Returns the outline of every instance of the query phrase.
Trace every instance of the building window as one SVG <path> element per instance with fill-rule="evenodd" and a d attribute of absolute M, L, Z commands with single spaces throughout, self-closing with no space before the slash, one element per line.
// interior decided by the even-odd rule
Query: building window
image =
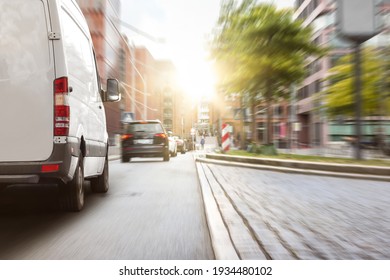
<path fill-rule="evenodd" d="M 170 120 L 173 116 L 172 109 L 164 109 L 164 119 L 169 118 Z"/>
<path fill-rule="evenodd" d="M 273 132 L 274 138 L 279 138 L 280 136 L 280 123 L 274 123 L 273 126 Z"/>
<path fill-rule="evenodd" d="M 172 130 L 173 128 L 173 123 L 171 119 L 164 119 L 164 120 L 163 124 L 166 130 Z"/>
<path fill-rule="evenodd" d="M 275 118 L 279 118 L 282 117 L 283 110 L 282 106 L 278 105 L 277 105 L 275 106 L 274 107 L 274 116 Z"/>

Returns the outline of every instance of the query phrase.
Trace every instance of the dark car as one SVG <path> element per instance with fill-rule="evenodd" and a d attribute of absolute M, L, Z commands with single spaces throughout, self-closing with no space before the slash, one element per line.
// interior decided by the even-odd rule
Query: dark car
<path fill-rule="evenodd" d="M 164 161 L 169 161 L 170 157 L 169 150 L 169 143 L 168 136 L 160 121 L 156 120 L 149 120 L 147 121 L 135 121 L 124 124 L 124 129 L 121 138 L 122 162 L 127 162 L 134 157 L 162 157 Z"/>

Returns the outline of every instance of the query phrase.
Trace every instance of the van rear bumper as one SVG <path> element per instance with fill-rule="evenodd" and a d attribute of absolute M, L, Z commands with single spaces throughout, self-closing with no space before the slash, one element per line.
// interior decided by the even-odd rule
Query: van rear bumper
<path fill-rule="evenodd" d="M 31 184 L 62 181 L 63 182 L 67 182 L 72 179 L 77 163 L 79 155 L 74 154 L 74 151 L 79 151 L 78 144 L 70 142 L 65 144 L 54 144 L 51 156 L 46 161 L 26 162 L 0 162 L 0 184 Z"/>
<path fill-rule="evenodd" d="M 0 175 L 0 183 L 22 184 L 27 183 L 38 183 L 39 181 L 39 176 L 37 175 Z"/>

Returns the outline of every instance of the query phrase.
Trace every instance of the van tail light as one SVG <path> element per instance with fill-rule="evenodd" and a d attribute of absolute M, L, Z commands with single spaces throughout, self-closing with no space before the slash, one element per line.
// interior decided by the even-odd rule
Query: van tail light
<path fill-rule="evenodd" d="M 59 164 L 53 164 L 51 165 L 42 165 L 41 167 L 41 171 L 42 173 L 46 173 L 55 172 L 59 170 Z"/>
<path fill-rule="evenodd" d="M 54 136 L 68 136 L 69 132 L 70 112 L 68 101 L 68 77 L 62 77 L 54 80 Z"/>
<path fill-rule="evenodd" d="M 132 134 L 123 134 L 121 137 L 122 141 L 127 140 L 134 137 L 134 135 Z"/>

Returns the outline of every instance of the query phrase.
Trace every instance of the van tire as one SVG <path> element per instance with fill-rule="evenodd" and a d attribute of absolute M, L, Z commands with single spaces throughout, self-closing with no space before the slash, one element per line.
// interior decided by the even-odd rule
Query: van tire
<path fill-rule="evenodd" d="M 60 209 L 67 211 L 77 212 L 81 211 L 84 205 L 84 182 L 83 161 L 83 157 L 80 151 L 79 161 L 77 166 L 75 172 L 73 179 L 67 183 L 60 183 Z"/>
<path fill-rule="evenodd" d="M 109 187 L 109 170 L 108 157 L 106 156 L 103 170 L 102 174 L 95 178 L 91 179 L 91 188 L 92 192 L 99 193 L 105 193 L 108 191 Z"/>

